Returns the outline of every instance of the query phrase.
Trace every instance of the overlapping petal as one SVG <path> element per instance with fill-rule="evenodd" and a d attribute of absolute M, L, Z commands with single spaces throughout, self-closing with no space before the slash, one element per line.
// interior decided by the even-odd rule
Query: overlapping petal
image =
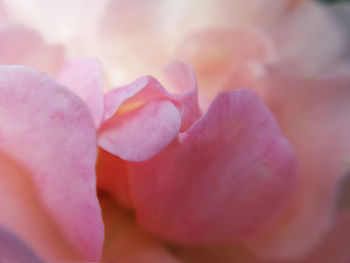
<path fill-rule="evenodd" d="M 28 175 L 33 182 L 40 201 L 44 209 L 58 226 L 59 229 L 68 240 L 82 255 L 84 259 L 99 260 L 103 238 L 103 226 L 99 206 L 96 195 L 95 169 L 96 153 L 96 133 L 94 124 L 87 108 L 79 98 L 49 77 L 34 70 L 23 66 L 0 66 L 0 121 L 2 125 L 0 129 L 0 149 L 5 152 L 28 171 Z M 20 209 L 15 213 L 20 217 Z"/>
<path fill-rule="evenodd" d="M 1 262 L 18 262 L 39 263 L 43 263 L 43 261 L 24 243 L 14 235 L 1 227 L 0 232 L 0 258 Z"/>
<path fill-rule="evenodd" d="M 57 45 L 48 45 L 36 31 L 21 25 L 5 24 L 0 27 L 0 64 L 19 64 L 34 67 L 46 73 L 54 74 L 58 72 L 64 61 L 64 51 L 62 47 Z"/>
<path fill-rule="evenodd" d="M 220 94 L 211 106 L 207 113 L 185 132 L 179 135 L 178 139 L 149 161 L 129 164 L 130 175 L 128 180 L 131 198 L 140 225 L 158 236 L 180 243 L 196 243 L 229 242 L 252 235 L 260 231 L 270 223 L 283 211 L 293 195 L 297 184 L 297 169 L 293 149 L 280 133 L 279 129 L 272 115 L 260 100 L 251 91 L 242 89 L 236 92 L 228 92 Z"/>
<path fill-rule="evenodd" d="M 106 238 L 103 253 L 102 260 L 108 262 L 139 263 L 178 263 L 182 262 L 173 255 L 170 249 L 166 247 L 163 243 L 140 229 L 137 225 L 132 216 L 127 214 L 119 207 L 107 196 L 102 196 L 100 197 L 104 220 L 106 227 Z"/>
<path fill-rule="evenodd" d="M 320 242 L 328 228 L 332 225 L 336 207 L 337 196 L 342 179 L 347 173 L 349 168 L 348 164 L 350 144 L 348 137 L 350 125 L 348 118 L 350 110 L 348 102 L 350 91 L 349 87 L 350 81 L 349 74 L 335 74 L 315 79 L 301 77 L 292 73 L 286 74 L 277 67 L 267 69 L 265 79 L 260 80 L 262 90 L 267 102 L 275 114 L 285 135 L 295 146 L 302 173 L 299 192 L 292 208 L 274 228 L 274 229 L 258 242 L 259 252 L 265 256 L 281 258 L 298 258 L 305 254 L 315 245 Z"/>
<path fill-rule="evenodd" d="M 102 120 L 104 108 L 104 103 L 102 75 L 102 71 L 100 63 L 96 60 L 92 59 L 83 58 L 72 60 L 66 63 L 61 71 L 58 76 L 58 80 L 81 98 L 89 108 L 94 120 L 96 127 L 100 125 Z"/>

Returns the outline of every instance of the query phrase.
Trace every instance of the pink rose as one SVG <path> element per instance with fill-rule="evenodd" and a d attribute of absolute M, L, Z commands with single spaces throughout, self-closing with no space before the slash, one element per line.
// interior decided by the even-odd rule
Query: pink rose
<path fill-rule="evenodd" d="M 31 19 L 34 9 L 17 9 L 15 1 L 6 4 L 7 21 L 28 21 L 48 39 L 63 41 L 70 58 L 64 62 L 63 51 L 49 44 L 35 32 L 23 27 L 6 26 L 0 29 L 0 62 L 4 64 L 24 64 L 38 68 L 55 76 L 57 81 L 32 69 L 21 66 L 1 66 L 0 71 L 0 117 L 4 125 L 0 128 L 0 162 L 3 166 L 0 243 L 9 253 L 0 256 L 10 259 L 17 250 L 18 261 L 25 256 L 38 263 L 40 257 L 46 260 L 99 260 L 125 262 L 296 262 L 348 262 L 350 256 L 344 244 L 350 240 L 346 182 L 349 153 L 348 136 L 349 132 L 347 103 L 350 75 L 347 24 L 345 9 L 328 8 L 314 2 L 284 0 L 272 4 L 266 0 L 242 1 L 205 1 L 200 5 L 195 1 L 177 4 L 172 1 L 130 2 L 119 0 L 86 5 L 81 17 L 91 15 L 91 31 L 83 29 L 78 20 L 68 19 L 69 32 L 60 31 L 60 25 L 42 23 L 46 16 L 44 11 Z M 71 4 L 62 0 L 56 7 L 46 6 L 48 12 L 63 14 Z M 70 59 L 72 55 L 96 55 L 103 63 L 90 59 Z M 171 62 L 160 75 L 159 68 L 174 57 L 183 60 L 193 67 L 178 61 Z M 109 88 L 109 81 L 103 80 L 105 69 L 111 83 L 118 83 L 118 88 Z M 129 84 L 124 84 L 144 73 L 155 75 L 138 78 Z M 103 233 L 102 217 L 105 228 L 105 239 Z"/>

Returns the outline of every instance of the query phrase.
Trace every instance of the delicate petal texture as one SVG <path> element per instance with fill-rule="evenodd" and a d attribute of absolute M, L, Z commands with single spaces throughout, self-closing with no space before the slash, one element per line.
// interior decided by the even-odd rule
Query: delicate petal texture
<path fill-rule="evenodd" d="M 173 88 L 174 89 L 181 94 L 179 99 L 181 103 L 181 116 L 182 120 L 181 129 L 182 132 L 191 126 L 201 115 L 201 113 L 198 105 L 197 90 L 197 84 L 195 75 L 192 68 L 186 64 L 179 61 L 174 61 L 169 63 L 164 70 L 164 74 Z"/>
<path fill-rule="evenodd" d="M 348 248 L 348 245 L 350 241 L 350 233 L 349 229 L 350 217 L 349 211 L 343 212 L 338 215 L 337 219 L 333 225 L 323 238 L 321 242 L 317 246 L 313 247 L 312 251 L 307 254 L 306 256 L 299 260 L 291 260 L 272 261 L 270 260 L 266 261 L 260 260 L 256 263 L 330 263 L 328 262 L 337 263 L 348 263 L 350 260 L 350 252 Z"/>
<path fill-rule="evenodd" d="M 315 247 L 311 253 L 305 259 L 300 262 L 305 263 L 315 263 L 313 262 L 322 263 L 327 263 L 331 262 L 338 263 L 348 263 L 350 260 L 350 252 L 348 247 L 350 240 L 350 232 L 349 228 L 350 220 L 350 213 L 348 212 L 346 213 L 340 214 L 333 226 L 324 238 L 319 246 Z"/>
<path fill-rule="evenodd" d="M 315 1 L 294 1 L 296 2 L 283 16 L 277 23 L 268 28 L 271 38 L 277 47 L 277 55 L 280 61 L 286 63 L 292 68 L 296 70 L 303 75 L 315 75 L 323 73 L 333 69 L 338 64 L 348 47 L 345 45 L 343 32 L 333 17 L 329 15 L 326 8 Z"/>
<path fill-rule="evenodd" d="M 93 0 L 62 0 L 58 1 L 50 0 L 33 0 L 29 1 L 25 0 L 2 0 L 12 19 L 36 29 L 42 34 L 51 41 L 68 43 L 72 46 L 76 46 L 82 48 L 86 45 L 91 44 L 86 41 L 82 42 L 82 36 L 96 37 L 96 28 L 99 24 L 99 20 L 104 10 L 105 4 L 108 0 L 101 0 L 97 1 Z M 89 39 L 90 43 L 94 39 Z M 80 41 L 77 43 L 74 41 Z"/>
<path fill-rule="evenodd" d="M 15 236 L 9 232 L 2 228 L 0 228 L 0 261 L 5 263 L 6 262 L 14 262 L 14 263 L 18 262 L 37 263 L 44 263 L 28 246 Z"/>
<path fill-rule="evenodd" d="M 17 236 L 26 243 L 43 258 L 47 260 L 64 260 L 68 261 L 81 259 L 81 257 L 71 248 L 59 229 L 42 205 L 31 177 L 30 173 L 18 164 L 15 160 L 3 153 L 0 154 L 1 180 L 0 189 L 1 198 L 0 199 L 0 224 Z M 0 256 L 3 251 L 0 248 Z"/>
<path fill-rule="evenodd" d="M 151 77 L 144 77 L 136 80 L 130 84 L 121 88 L 117 88 L 105 94 L 104 122 L 99 131 L 99 146 L 111 153 L 129 161 L 143 161 L 152 157 L 170 143 L 177 135 L 180 129 L 181 123 L 181 103 L 177 96 L 171 95 L 161 86 L 157 80 Z"/>
<path fill-rule="evenodd" d="M 131 197 L 140 225 L 155 234 L 172 241 L 183 243 L 199 243 L 228 242 L 252 235 L 261 230 L 272 221 L 284 210 L 295 190 L 297 175 L 294 153 L 290 145 L 281 135 L 274 119 L 266 107 L 251 91 L 242 89 L 236 92 L 228 92 L 220 94 L 205 115 L 175 141 L 151 160 L 141 163 L 129 163 L 130 176 L 128 181 Z"/>
<path fill-rule="evenodd" d="M 63 48 L 58 46 L 50 45 L 46 44 L 39 34 L 37 32 L 23 26 L 9 25 L 0 26 L 0 64 L 20 64 L 34 67 L 51 74 L 55 74 L 63 64 L 64 56 Z"/>
<path fill-rule="evenodd" d="M 58 80 L 63 84 L 70 89 L 82 99 L 89 108 L 94 120 L 96 127 L 100 127 L 99 126 L 102 120 L 104 104 L 103 86 L 102 79 L 102 71 L 100 63 L 96 60 L 92 59 L 74 59 L 66 64 L 63 68 L 58 77 Z"/>
<path fill-rule="evenodd" d="M 241 27 L 243 26 L 229 29 L 214 29 L 197 32 L 188 36 L 180 45 L 176 53 L 178 57 L 182 58 L 186 62 L 193 66 L 199 80 L 199 87 L 206 90 L 207 93 L 214 94 L 225 86 L 229 76 L 242 67 L 247 63 L 251 61 L 263 61 L 268 62 L 274 60 L 274 48 L 272 44 L 264 33 L 253 29 L 249 27 Z M 245 87 L 236 87 L 240 89 Z"/>
<path fill-rule="evenodd" d="M 153 237 L 139 229 L 130 214 L 126 214 L 117 206 L 113 203 L 107 195 L 100 197 L 104 220 L 106 227 L 106 237 L 104 245 L 102 260 L 104 262 L 140 263 L 180 263 L 180 261 L 175 258 L 167 247 Z"/>
<path fill-rule="evenodd" d="M 99 206 L 96 196 L 95 168 L 96 154 L 96 131 L 91 117 L 87 108 L 79 98 L 49 77 L 34 70 L 20 66 L 0 66 L 0 121 L 1 125 L 0 130 L 0 150 L 6 151 L 28 170 L 38 191 L 39 198 L 45 208 L 57 223 L 65 235 L 86 259 L 95 260 L 99 259 L 103 238 L 103 228 Z"/>
<path fill-rule="evenodd" d="M 181 117 L 179 112 L 173 103 L 168 100 L 153 100 L 140 107 L 122 114 L 118 114 L 103 124 L 99 131 L 99 138 L 98 142 L 101 147 L 111 153 L 129 161 L 143 161 L 152 157 L 168 145 L 177 135 L 180 129 L 181 123 Z"/>
<path fill-rule="evenodd" d="M 294 206 L 282 219 L 279 223 L 275 225 L 274 230 L 258 241 L 256 245 L 260 255 L 271 258 L 297 258 L 303 255 L 322 239 L 324 233 L 330 227 L 335 208 L 336 197 L 340 180 L 349 171 L 350 145 L 349 135 L 350 131 L 350 124 L 348 120 L 350 112 L 349 102 L 350 94 L 350 74 L 326 76 L 322 79 L 306 79 L 292 74 L 286 75 L 277 68 L 269 68 L 266 73 L 267 77 L 260 82 L 263 87 L 263 93 L 268 103 L 278 119 L 285 135 L 295 146 L 302 173 L 301 184 Z"/>
<path fill-rule="evenodd" d="M 156 99 L 165 98 L 174 99 L 174 102 L 176 102 L 175 98 L 164 89 L 157 80 L 152 77 L 147 76 L 138 79 L 134 81 L 128 85 L 118 88 L 116 88 L 105 94 L 104 120 L 106 120 L 113 116 L 118 110 L 124 112 L 137 107 L 143 104 L 148 101 Z"/>

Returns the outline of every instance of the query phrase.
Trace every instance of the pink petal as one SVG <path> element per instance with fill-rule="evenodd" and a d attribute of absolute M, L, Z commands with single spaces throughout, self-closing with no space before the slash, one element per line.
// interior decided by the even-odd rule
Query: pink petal
<path fill-rule="evenodd" d="M 302 258 L 298 260 L 282 260 L 270 261 L 272 260 L 264 261 L 257 261 L 257 263 L 322 263 L 348 263 L 350 260 L 350 253 L 348 247 L 350 240 L 350 233 L 349 229 L 350 217 L 349 211 L 340 213 L 334 224 L 329 230 L 326 234 L 321 242 L 310 251 L 307 255 Z"/>
<path fill-rule="evenodd" d="M 350 74 L 326 76 L 322 79 L 310 79 L 291 74 L 283 74 L 277 67 L 268 69 L 266 78 L 260 81 L 263 88 L 263 92 L 271 108 L 275 113 L 286 136 L 295 146 L 302 173 L 300 188 L 292 209 L 281 218 L 280 222 L 275 225 L 274 230 L 267 234 L 251 246 L 256 250 L 259 255 L 268 259 L 293 259 L 304 256 L 310 249 L 321 241 L 323 236 L 332 223 L 332 219 L 335 211 L 336 198 L 341 180 L 348 171 L 348 159 L 350 155 L 350 143 L 349 139 L 350 125 L 348 119 L 350 112 L 348 100 L 350 95 Z"/>
<path fill-rule="evenodd" d="M 181 117 L 179 111 L 170 100 L 153 100 L 136 109 L 123 114 L 117 115 L 104 123 L 99 130 L 99 138 L 98 142 L 101 147 L 107 151 L 123 159 L 131 161 L 143 161 L 152 157 L 168 145 L 177 135 L 180 129 L 181 123 Z"/>
<path fill-rule="evenodd" d="M 181 117 L 182 119 L 181 132 L 185 131 L 188 128 L 198 119 L 200 118 L 201 114 L 198 104 L 197 93 L 197 83 L 194 71 L 191 67 L 184 63 L 179 61 L 174 61 L 169 63 L 164 70 L 164 74 L 168 80 L 175 90 L 181 93 L 179 100 L 180 100 L 182 106 L 181 109 Z"/>
<path fill-rule="evenodd" d="M 99 150 L 97 165 L 96 164 L 97 183 L 98 189 L 108 193 L 112 195 L 117 201 L 125 207 L 130 208 L 132 207 L 130 198 L 128 182 L 128 177 L 127 162 L 112 154 L 102 149 Z"/>
<path fill-rule="evenodd" d="M 89 108 L 94 120 L 96 127 L 100 127 L 99 126 L 102 120 L 103 111 L 104 105 L 104 95 L 102 79 L 102 71 L 100 63 L 96 60 L 92 59 L 83 59 L 75 59 L 67 63 L 63 68 L 58 77 L 58 80 L 81 98 Z"/>
<path fill-rule="evenodd" d="M 98 142 L 100 147 L 109 152 L 123 159 L 131 161 L 143 161 L 152 157 L 170 143 L 177 135 L 180 129 L 181 123 L 181 118 L 179 110 L 181 110 L 181 105 L 177 97 L 170 94 L 161 86 L 157 80 L 151 77 L 143 77 L 126 86 L 112 90 L 105 95 L 105 102 L 104 117 L 105 121 L 99 130 L 99 137 Z"/>
<path fill-rule="evenodd" d="M 43 263 L 43 261 L 24 243 L 14 235 L 2 228 L 0 228 L 0 262 L 16 262 L 39 263 Z"/>
<path fill-rule="evenodd" d="M 47 73 L 54 74 L 59 70 L 63 63 L 64 57 L 64 52 L 62 48 L 58 46 L 50 45 L 46 44 L 39 34 L 37 32 L 23 26 L 13 25 L 5 25 L 0 30 L 0 58 L 1 64 L 21 64 L 37 68 Z"/>
<path fill-rule="evenodd" d="M 250 61 L 273 61 L 275 53 L 274 47 L 267 35 L 253 28 L 241 26 L 237 26 L 230 29 L 224 29 L 216 28 L 208 30 L 200 31 L 190 35 L 182 41 L 177 50 L 176 55 L 193 67 L 198 77 L 199 83 L 199 87 L 211 95 L 214 96 L 218 90 L 222 89 L 230 75 Z M 240 89 L 245 87 L 236 87 Z"/>
<path fill-rule="evenodd" d="M 134 220 L 129 215 L 125 213 L 107 197 L 103 196 L 100 198 L 103 214 L 104 222 L 106 226 L 106 240 L 104 246 L 103 254 L 102 258 L 103 262 L 141 263 L 180 263 L 167 247 L 161 242 L 140 229 L 139 228 Z"/>
<path fill-rule="evenodd" d="M 277 55 L 280 61 L 289 65 L 289 68 L 296 70 L 301 74 L 308 76 L 322 74 L 326 73 L 334 68 L 343 58 L 344 53 L 348 50 L 345 40 L 343 31 L 334 18 L 329 13 L 326 7 L 315 1 L 295 1 L 296 4 L 292 5 L 289 11 L 283 14 L 283 18 L 269 28 L 271 40 L 275 42 L 276 46 Z"/>
<path fill-rule="evenodd" d="M 39 198 L 35 185 L 33 183 L 30 173 L 9 156 L 0 152 L 1 181 L 0 188 L 1 199 L 0 197 L 0 221 L 1 225 L 10 231 L 33 248 L 43 259 L 50 260 L 64 260 L 68 261 L 81 259 L 78 253 L 72 248 L 59 229 L 42 205 Z M 0 251 L 1 256 L 2 250 Z"/>
<path fill-rule="evenodd" d="M 79 98 L 47 76 L 29 68 L 18 66 L 1 66 L 0 71 L 0 121 L 1 125 L 0 130 L 0 149 L 13 157 L 28 170 L 37 189 L 40 201 L 44 207 L 59 226 L 65 235 L 86 259 L 99 260 L 103 238 L 103 226 L 99 206 L 96 195 L 95 169 L 96 153 L 96 131 L 91 117 L 87 108 Z"/>
<path fill-rule="evenodd" d="M 243 89 L 235 92 L 221 93 L 213 103 L 207 113 L 175 141 L 151 160 L 141 163 L 129 163 L 129 186 L 131 197 L 140 225 L 147 230 L 169 240 L 182 243 L 198 243 L 229 242 L 252 235 L 261 230 L 274 221 L 276 216 L 283 212 L 294 193 L 297 182 L 296 163 L 293 150 L 289 144 L 281 135 L 278 127 L 272 115 L 260 100 L 251 91 Z"/>
<path fill-rule="evenodd" d="M 148 101 L 155 99 L 165 98 L 174 99 L 174 102 L 176 102 L 175 98 L 165 90 L 155 78 L 148 76 L 138 79 L 127 85 L 122 87 L 116 88 L 106 93 L 104 100 L 105 105 L 104 112 L 104 120 L 106 120 L 113 116 L 123 105 L 128 110 L 134 108 L 143 104 Z"/>

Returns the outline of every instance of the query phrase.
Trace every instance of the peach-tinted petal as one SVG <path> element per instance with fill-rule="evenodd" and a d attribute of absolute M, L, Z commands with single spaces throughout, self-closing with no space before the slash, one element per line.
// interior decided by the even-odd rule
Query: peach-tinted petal
<path fill-rule="evenodd" d="M 43 261 L 24 243 L 14 235 L 6 230 L 0 227 L 0 262 L 12 262 L 16 263 L 16 262 L 39 263 L 43 263 Z"/>
<path fill-rule="evenodd" d="M 230 75 L 250 61 L 270 61 L 274 59 L 274 48 L 272 44 L 264 33 L 246 26 L 237 27 L 226 29 L 219 29 L 215 28 L 210 30 L 200 31 L 190 35 L 183 40 L 176 52 L 176 56 L 193 66 L 198 77 L 199 87 L 212 95 L 214 94 L 225 85 Z M 240 89 L 245 87 L 236 87 Z"/>
<path fill-rule="evenodd" d="M 104 222 L 106 226 L 106 236 L 103 253 L 102 260 L 104 262 L 140 263 L 180 263 L 165 245 L 140 229 L 130 214 L 126 214 L 117 206 L 112 202 L 108 196 L 101 196 L 100 199 L 103 215 Z"/>
<path fill-rule="evenodd" d="M 275 120 L 263 103 L 251 91 L 243 89 L 235 92 L 220 93 L 213 103 L 207 113 L 185 132 L 179 135 L 179 138 L 152 159 L 142 163 L 128 163 L 130 175 L 128 180 L 132 202 L 141 226 L 159 236 L 176 242 L 191 243 L 230 242 L 246 236 L 252 235 L 261 230 L 272 221 L 284 210 L 295 190 L 297 183 L 297 172 L 294 152 L 290 145 L 282 136 Z"/>
<path fill-rule="evenodd" d="M 88 109 L 77 96 L 56 82 L 48 76 L 26 67 L 20 66 L 0 66 L 0 120 L 2 124 L 0 128 L 0 149 L 5 151 L 14 158 L 28 170 L 38 191 L 39 198 L 44 207 L 53 218 L 68 239 L 86 259 L 99 260 L 103 238 L 103 226 L 99 206 L 96 195 L 95 169 L 96 153 L 96 130 Z"/>
<path fill-rule="evenodd" d="M 18 64 L 30 66 L 51 74 L 55 74 L 59 70 L 63 63 L 64 57 L 63 47 L 47 44 L 36 31 L 23 26 L 15 25 L 3 25 L 0 29 L 0 64 Z"/>
<path fill-rule="evenodd" d="M 182 62 L 178 61 L 173 61 L 166 66 L 164 70 L 164 74 L 172 88 L 181 94 L 179 99 L 182 105 L 181 110 L 181 119 L 182 117 L 181 132 L 182 132 L 191 126 L 201 115 L 201 113 L 198 105 L 197 90 L 197 83 L 194 71 L 190 66 Z"/>
<path fill-rule="evenodd" d="M 1 182 L 0 187 L 1 198 L 0 199 L 0 224 L 8 229 L 26 243 L 43 258 L 47 260 L 77 260 L 82 259 L 70 245 L 64 237 L 51 216 L 45 210 L 40 201 L 36 188 L 33 183 L 30 173 L 9 156 L 1 152 L 0 159 L 1 174 L 0 177 Z M 0 251 L 1 256 L 2 250 Z"/>
<path fill-rule="evenodd" d="M 118 156 L 123 159 L 131 161 L 143 161 L 152 157 L 168 145 L 177 135 L 181 126 L 181 117 L 179 111 L 171 101 L 167 100 L 152 100 L 144 105 L 135 109 L 122 114 L 118 114 L 104 123 L 99 130 L 99 138 L 98 140 L 99 146 L 111 153 Z"/>
<path fill-rule="evenodd" d="M 349 47 L 350 43 L 350 34 L 349 30 L 350 24 L 350 4 L 345 2 L 343 2 L 336 4 L 332 5 L 329 7 L 329 11 L 333 18 L 337 21 L 341 28 L 343 33 L 346 38 L 346 42 L 344 46 Z M 349 48 L 346 48 L 344 56 L 345 59 L 349 64 L 350 60 L 350 52 Z"/>
<path fill-rule="evenodd" d="M 128 179 L 127 180 L 128 173 L 127 166 L 127 162 L 112 154 L 100 148 L 99 150 L 98 159 L 96 167 L 97 179 L 97 183 L 98 189 L 108 193 L 115 198 L 116 202 L 117 201 L 125 207 L 131 208 L 131 204 L 129 192 Z"/>
<path fill-rule="evenodd" d="M 155 78 L 148 76 L 142 77 L 125 86 L 113 89 L 105 94 L 104 103 L 104 120 L 106 120 L 113 116 L 119 110 L 124 112 L 142 105 L 146 102 L 152 100 L 156 99 L 165 98 L 174 99 L 175 103 L 175 97 L 168 93 Z M 124 108 L 123 110 L 122 105 Z"/>
<path fill-rule="evenodd" d="M 100 127 L 99 126 L 102 120 L 104 104 L 103 86 L 102 79 L 102 71 L 100 63 L 96 60 L 92 59 L 85 59 L 75 59 L 66 63 L 59 75 L 58 80 L 81 98 L 89 108 L 94 120 L 96 127 Z"/>
<path fill-rule="evenodd" d="M 275 225 L 274 229 L 253 245 L 260 255 L 268 258 L 291 259 L 301 257 L 320 241 L 327 230 L 331 225 L 335 209 L 336 198 L 340 181 L 349 170 L 350 146 L 349 142 L 350 123 L 348 119 L 350 111 L 348 100 L 350 95 L 350 74 L 324 76 L 323 79 L 302 78 L 297 75 L 283 73 L 277 67 L 267 69 L 265 79 L 261 80 L 262 93 L 276 116 L 286 137 L 292 142 L 296 149 L 297 155 L 301 168 L 301 185 L 291 210 L 283 216 L 281 221 Z"/>
<path fill-rule="evenodd" d="M 330 263 L 328 262 L 337 263 L 348 263 L 350 260 L 350 252 L 348 247 L 350 240 L 350 233 L 349 229 L 350 217 L 349 211 L 346 211 L 339 214 L 333 226 L 329 230 L 318 245 L 312 248 L 312 250 L 299 260 L 279 260 L 274 261 L 270 260 L 266 261 L 262 260 L 257 261 L 257 263 Z"/>
<path fill-rule="evenodd" d="M 269 28 L 271 39 L 275 42 L 277 54 L 279 61 L 286 63 L 303 75 L 315 75 L 324 73 L 336 66 L 342 58 L 344 51 L 348 50 L 348 46 L 346 46 L 344 35 L 340 27 L 332 16 L 327 11 L 326 7 L 314 1 L 300 1 L 283 15 L 280 20 Z"/>
<path fill-rule="evenodd" d="M 169 94 L 160 84 L 157 80 L 152 77 L 143 77 L 136 80 L 130 84 L 113 90 L 105 94 L 104 122 L 99 131 L 99 146 L 111 153 L 118 156 L 123 159 L 131 161 L 143 161 L 152 157 L 170 143 L 177 135 L 180 129 L 181 123 L 181 99 L 174 95 Z"/>

